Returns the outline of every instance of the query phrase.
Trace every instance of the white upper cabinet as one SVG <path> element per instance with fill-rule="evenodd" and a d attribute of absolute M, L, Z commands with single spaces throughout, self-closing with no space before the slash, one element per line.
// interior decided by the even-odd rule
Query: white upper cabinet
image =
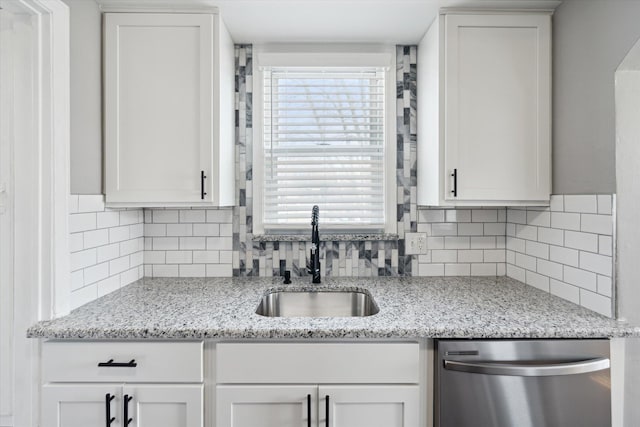
<path fill-rule="evenodd" d="M 194 205 L 225 206 L 234 205 L 234 63 L 233 42 L 217 14 L 119 13 L 105 13 L 104 18 L 104 95 L 105 117 L 105 162 L 106 202 L 113 206 L 185 206 Z"/>
<path fill-rule="evenodd" d="M 493 14 L 447 13 L 438 17 L 418 47 L 418 204 L 438 206 L 475 205 L 548 205 L 551 191 L 551 17 L 549 13 Z"/>

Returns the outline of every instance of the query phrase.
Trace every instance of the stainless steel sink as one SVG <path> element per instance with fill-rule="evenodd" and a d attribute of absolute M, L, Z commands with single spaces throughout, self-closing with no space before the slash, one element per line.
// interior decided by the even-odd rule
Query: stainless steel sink
<path fill-rule="evenodd" d="M 274 291 L 263 296 L 259 305 L 256 310 L 257 314 L 269 317 L 362 317 L 374 315 L 379 311 L 378 306 L 370 295 L 364 292 L 333 290 L 322 290 L 318 291 Z"/>

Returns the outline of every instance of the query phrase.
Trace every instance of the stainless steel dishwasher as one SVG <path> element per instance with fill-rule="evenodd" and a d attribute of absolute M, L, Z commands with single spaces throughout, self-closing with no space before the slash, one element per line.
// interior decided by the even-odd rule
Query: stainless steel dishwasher
<path fill-rule="evenodd" d="M 437 342 L 436 413 L 436 426 L 444 427 L 611 427 L 611 403 L 609 340 L 505 340 L 495 341 L 473 340 L 441 340 Z"/>

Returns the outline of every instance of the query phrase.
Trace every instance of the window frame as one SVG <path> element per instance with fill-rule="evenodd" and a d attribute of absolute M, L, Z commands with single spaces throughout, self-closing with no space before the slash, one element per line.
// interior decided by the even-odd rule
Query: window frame
<path fill-rule="evenodd" d="M 397 207 L 396 158 L 397 154 L 396 139 L 396 110 L 397 106 L 396 85 L 396 59 L 395 46 L 365 45 L 271 45 L 267 46 L 254 46 L 252 113 L 253 129 L 252 157 L 253 235 L 287 235 L 305 233 L 311 228 L 302 228 L 298 225 L 284 226 L 265 229 L 264 220 L 264 141 L 263 137 L 264 121 L 264 101 L 263 72 L 266 67 L 294 67 L 315 66 L 338 67 L 383 67 L 385 72 L 385 88 L 384 189 L 384 206 L 385 220 L 384 229 L 377 226 L 362 226 L 352 225 L 324 227 L 322 231 L 334 234 L 362 233 L 371 234 L 395 234 L 397 230 Z M 309 220 L 311 220 L 311 206 L 309 206 Z M 320 224 L 322 224 L 322 212 L 320 212 Z"/>

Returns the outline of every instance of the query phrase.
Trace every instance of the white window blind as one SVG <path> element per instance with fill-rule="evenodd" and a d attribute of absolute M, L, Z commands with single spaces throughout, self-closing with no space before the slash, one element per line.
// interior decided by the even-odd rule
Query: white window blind
<path fill-rule="evenodd" d="M 320 220 L 324 229 L 357 228 L 383 229 L 385 224 L 385 170 L 385 73 L 383 68 L 368 68 L 270 67 L 264 70 L 264 207 L 264 229 L 292 228 L 296 227 L 305 229 L 309 226 L 312 206 L 316 203 L 320 208 Z"/>

